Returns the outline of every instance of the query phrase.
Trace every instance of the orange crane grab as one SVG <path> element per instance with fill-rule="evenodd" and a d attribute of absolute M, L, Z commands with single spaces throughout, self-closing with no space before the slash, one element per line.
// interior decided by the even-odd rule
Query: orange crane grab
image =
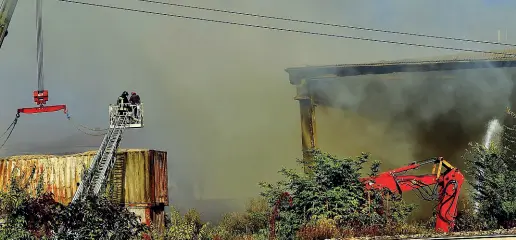
<path fill-rule="evenodd" d="M 42 22 L 42 0 L 36 0 L 36 11 L 37 33 L 37 51 L 38 73 L 38 90 L 33 92 L 33 96 L 34 102 L 38 105 L 37 107 L 23 108 L 18 109 L 17 116 L 18 118 L 20 113 L 29 114 L 48 112 L 54 112 L 62 110 L 66 113 L 66 105 L 45 106 L 49 98 L 48 90 L 44 89 L 43 80 L 43 45 Z M 1 48 L 5 39 L 8 34 L 8 28 L 18 2 L 18 0 L 4 0 L 0 8 L 0 48 Z"/>

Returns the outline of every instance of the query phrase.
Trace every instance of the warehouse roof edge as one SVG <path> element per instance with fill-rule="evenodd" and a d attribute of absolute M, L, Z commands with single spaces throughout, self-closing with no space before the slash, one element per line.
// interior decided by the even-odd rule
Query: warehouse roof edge
<path fill-rule="evenodd" d="M 374 74 L 386 74 L 400 72 L 417 72 L 440 71 L 468 69 L 489 68 L 499 68 L 516 67 L 516 49 L 505 49 L 507 50 L 495 51 L 492 53 L 448 55 L 430 58 L 397 60 L 393 61 L 382 61 L 366 63 L 360 63 L 333 65 L 294 67 L 284 69 L 289 75 L 290 84 L 297 85 L 304 79 L 314 80 L 341 77 Z"/>

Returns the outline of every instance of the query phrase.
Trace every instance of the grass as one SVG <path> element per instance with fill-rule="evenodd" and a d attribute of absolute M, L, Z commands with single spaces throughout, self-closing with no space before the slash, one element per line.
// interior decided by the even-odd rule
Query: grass
<path fill-rule="evenodd" d="M 167 239 L 188 240 L 192 239 L 207 240 L 268 240 L 268 217 L 271 210 L 264 199 L 259 198 L 255 198 L 248 203 L 245 211 L 228 213 L 224 215 L 220 222 L 216 225 L 201 222 L 198 213 L 193 209 L 182 215 L 173 209 L 171 215 L 170 223 L 175 223 L 175 226 L 166 226 L 166 233 L 153 232 L 153 239 Z M 333 219 L 321 219 L 314 223 L 304 225 L 296 234 L 297 239 L 302 240 L 312 240 L 337 238 L 354 239 L 384 238 L 382 239 L 405 238 L 411 236 L 417 237 L 444 236 L 435 232 L 431 224 L 424 222 L 419 222 L 405 223 L 385 227 L 381 226 L 368 226 L 360 228 L 345 227 L 339 227 Z M 474 235 L 480 232 L 461 232 L 459 233 L 452 233 L 449 235 Z M 169 234 L 172 232 L 178 233 L 178 229 L 190 229 L 182 231 L 185 235 Z M 199 236 L 202 227 L 204 232 Z M 481 232 L 483 234 L 487 234 L 490 232 Z"/>

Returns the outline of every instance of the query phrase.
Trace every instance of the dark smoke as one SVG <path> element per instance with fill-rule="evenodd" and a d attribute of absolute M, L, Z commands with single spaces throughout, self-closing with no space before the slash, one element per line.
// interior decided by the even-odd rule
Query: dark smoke
<path fill-rule="evenodd" d="M 414 159 L 421 160 L 435 156 L 444 156 L 460 167 L 462 164 L 459 160 L 460 155 L 464 150 L 469 142 L 480 141 L 485 132 L 485 125 L 491 118 L 504 116 L 504 110 L 509 104 L 509 98 L 514 83 L 510 78 L 510 73 L 513 69 L 498 69 L 492 68 L 487 69 L 418 73 L 403 73 L 369 76 L 342 78 L 334 81 L 316 85 L 316 93 L 321 100 L 329 105 L 347 111 L 354 112 L 374 122 L 388 124 L 387 133 L 403 132 L 412 142 L 413 147 L 412 154 Z M 374 152 L 374 148 L 369 150 Z"/>
<path fill-rule="evenodd" d="M 319 134 L 322 139 L 320 147 L 332 152 L 357 154 L 361 151 L 366 151 L 383 162 L 382 170 L 400 167 L 413 161 L 417 161 L 439 156 L 444 157 L 460 169 L 464 167 L 461 157 L 470 142 L 481 142 L 486 130 L 486 125 L 491 119 L 505 117 L 505 108 L 510 106 L 510 98 L 514 85 L 511 76 L 514 69 L 501 69 L 490 68 L 484 69 L 419 73 L 402 73 L 342 78 L 315 85 L 317 99 L 335 110 L 327 116 L 328 109 L 324 107 L 325 111 L 319 111 L 319 127 L 326 129 L 331 128 L 334 133 L 336 129 L 345 129 L 340 138 Z M 408 199 L 428 207 L 420 209 L 432 209 L 432 203 L 424 203 L 416 196 L 409 195 Z M 427 217 L 432 211 L 420 211 L 421 216 Z M 430 169 L 420 169 L 417 173 L 429 173 Z M 341 111 L 346 116 L 334 112 Z M 327 118 L 333 119 L 330 123 Z"/>

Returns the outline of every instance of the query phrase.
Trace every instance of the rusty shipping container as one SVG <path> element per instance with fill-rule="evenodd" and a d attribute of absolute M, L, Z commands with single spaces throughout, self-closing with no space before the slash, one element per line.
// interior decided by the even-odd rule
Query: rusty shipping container
<path fill-rule="evenodd" d="M 163 221 L 164 213 L 164 206 L 168 206 L 167 153 L 163 151 L 140 149 L 120 149 L 117 154 L 117 159 L 106 190 L 111 191 L 111 196 L 141 217 L 142 221 L 146 223 Z M 4 191 L 8 187 L 12 173 L 26 178 L 20 180 L 29 182 L 28 190 L 35 194 L 38 181 L 42 176 L 45 191 L 53 192 L 55 200 L 67 205 L 71 200 L 80 181 L 83 170 L 88 168 L 89 164 L 96 152 L 91 151 L 70 155 L 30 155 L 16 156 L 0 159 L 0 186 Z M 32 171 L 34 172 L 33 178 L 28 179 Z"/>

